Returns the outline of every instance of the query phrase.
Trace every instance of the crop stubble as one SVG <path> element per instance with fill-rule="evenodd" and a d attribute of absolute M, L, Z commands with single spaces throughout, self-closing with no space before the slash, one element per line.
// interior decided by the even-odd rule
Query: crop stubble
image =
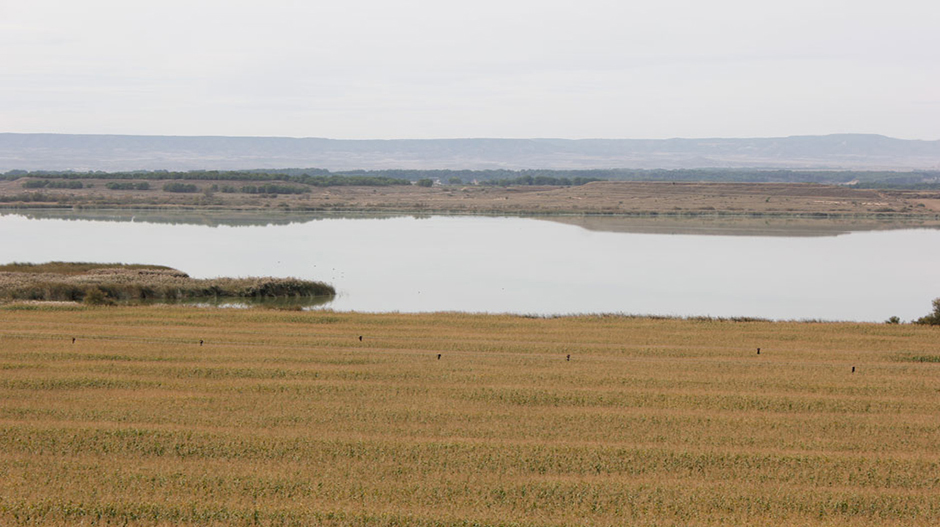
<path fill-rule="evenodd" d="M 918 359 L 940 355 L 938 329 L 905 325 L 660 319 L 605 316 L 550 318 L 448 314 L 410 315 L 203 309 L 165 306 L 96 308 L 14 305 L 0 309 L 0 524 L 29 525 L 85 524 L 324 525 L 708 525 L 731 524 L 820 525 L 928 525 L 940 520 L 940 364 Z"/>

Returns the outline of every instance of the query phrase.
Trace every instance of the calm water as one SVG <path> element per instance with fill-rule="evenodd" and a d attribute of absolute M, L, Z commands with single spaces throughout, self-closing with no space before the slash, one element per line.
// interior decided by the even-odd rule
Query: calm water
<path fill-rule="evenodd" d="M 925 229 L 855 232 L 827 236 L 743 235 L 706 235 L 605 232 L 592 220 L 592 231 L 580 226 L 528 218 L 452 217 L 331 218 L 292 222 L 284 217 L 267 225 L 169 223 L 41 218 L 6 213 L 0 217 L 0 262 L 81 261 L 151 263 L 173 266 L 196 277 L 270 275 L 322 280 L 334 284 L 340 295 L 326 307 L 338 310 L 419 312 L 428 311 L 507 312 L 524 314 L 617 313 L 674 315 L 751 316 L 779 319 L 812 319 L 882 321 L 895 314 L 906 321 L 930 312 L 930 300 L 940 296 L 940 230 Z"/>

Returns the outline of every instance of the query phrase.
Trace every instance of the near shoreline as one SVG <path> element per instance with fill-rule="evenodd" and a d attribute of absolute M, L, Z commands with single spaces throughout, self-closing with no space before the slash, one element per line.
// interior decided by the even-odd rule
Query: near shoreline
<path fill-rule="evenodd" d="M 0 265 L 0 301 L 53 301 L 82 302 L 92 305 L 147 302 L 175 302 L 185 300 L 224 298 L 253 299 L 297 299 L 335 296 L 335 289 L 326 283 L 289 278 L 256 277 L 234 278 L 195 279 L 180 271 L 165 266 L 104 263 L 49 262 L 42 264 L 15 263 Z"/>

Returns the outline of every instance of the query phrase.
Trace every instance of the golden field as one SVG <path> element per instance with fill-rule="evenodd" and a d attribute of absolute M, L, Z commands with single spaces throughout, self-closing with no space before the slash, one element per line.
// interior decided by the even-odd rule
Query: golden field
<path fill-rule="evenodd" d="M 873 525 L 940 525 L 940 328 L 908 325 L 660 319 L 605 316 L 538 318 L 453 314 L 406 315 L 166 307 L 84 307 L 67 304 L 0 306 L 0 525 Z"/>

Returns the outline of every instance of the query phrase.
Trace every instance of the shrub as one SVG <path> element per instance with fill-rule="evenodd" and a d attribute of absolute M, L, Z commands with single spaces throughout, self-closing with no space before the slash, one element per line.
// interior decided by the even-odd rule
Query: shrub
<path fill-rule="evenodd" d="M 65 181 L 49 181 L 47 188 L 54 189 L 82 189 L 84 186 L 81 181 L 71 180 Z"/>
<path fill-rule="evenodd" d="M 170 182 L 163 185 L 163 191 L 167 192 L 182 193 L 195 193 L 199 191 L 198 187 L 194 184 L 189 184 L 174 182 Z"/>
<path fill-rule="evenodd" d="M 29 180 L 22 183 L 22 188 L 33 189 L 41 188 L 62 189 L 80 189 L 84 187 L 83 183 L 81 181 L 71 180 L 61 181 L 41 179 L 37 179 L 33 180 Z"/>
<path fill-rule="evenodd" d="M 241 187 L 241 192 L 249 194 L 299 194 L 309 192 L 309 188 L 288 185 L 267 184 L 259 186 L 253 185 L 249 185 Z"/>
<path fill-rule="evenodd" d="M 896 316 L 892 316 L 884 322 L 887 324 L 899 324 L 900 322 L 900 318 Z"/>
<path fill-rule="evenodd" d="M 109 305 L 113 303 L 108 298 L 105 292 L 99 288 L 95 287 L 86 291 L 82 302 L 87 305 Z"/>
<path fill-rule="evenodd" d="M 433 185 L 433 180 L 428 178 L 422 178 L 424 179 L 420 179 L 415 183 L 419 186 L 424 187 L 432 187 Z"/>
<path fill-rule="evenodd" d="M 109 182 L 104 185 L 109 189 L 112 190 L 150 190 L 149 182 Z"/>

